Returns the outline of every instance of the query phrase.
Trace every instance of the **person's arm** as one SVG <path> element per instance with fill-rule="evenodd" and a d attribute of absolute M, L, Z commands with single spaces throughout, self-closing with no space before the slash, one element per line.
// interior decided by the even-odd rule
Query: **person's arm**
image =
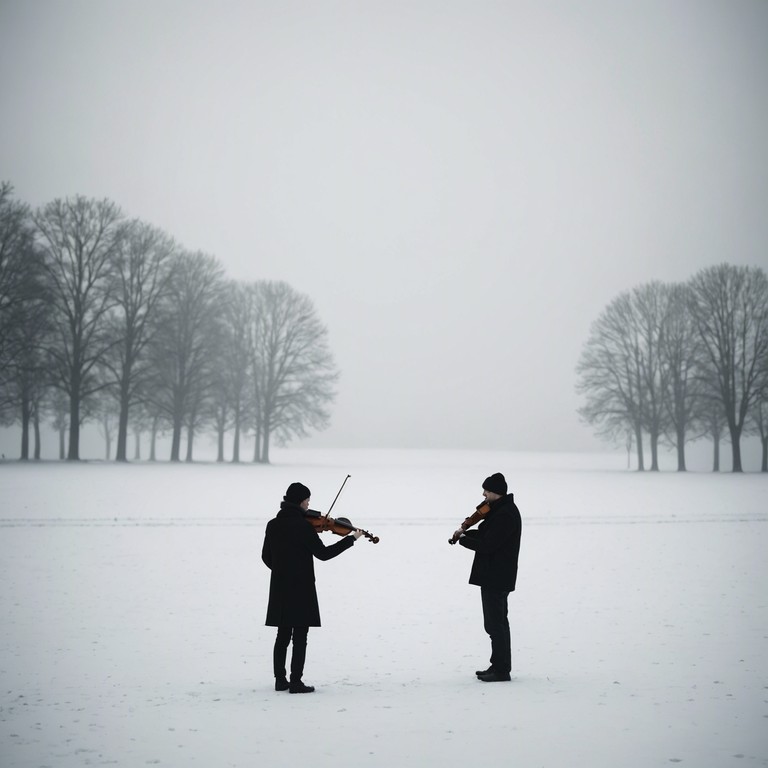
<path fill-rule="evenodd" d="M 341 540 L 328 546 L 324 545 L 318 533 L 310 526 L 308 526 L 307 533 L 307 544 L 313 556 L 322 561 L 326 561 L 332 559 L 353 546 L 360 534 L 356 532 L 355 534 L 342 537 Z"/>
<path fill-rule="evenodd" d="M 481 536 L 479 531 L 469 531 L 457 542 L 466 548 L 481 554 L 489 554 L 501 548 L 505 542 L 513 533 L 513 522 L 510 516 L 505 515 L 494 520 L 487 520 Z"/>
<path fill-rule="evenodd" d="M 261 557 L 265 565 L 271 570 L 272 564 L 271 548 L 269 544 L 269 523 L 267 529 L 264 540 Z"/>

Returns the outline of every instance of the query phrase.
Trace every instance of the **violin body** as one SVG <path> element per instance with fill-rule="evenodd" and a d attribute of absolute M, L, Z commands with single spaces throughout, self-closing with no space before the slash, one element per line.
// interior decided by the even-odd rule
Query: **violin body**
<path fill-rule="evenodd" d="M 483 501 L 477 506 L 475 511 L 461 523 L 458 531 L 454 533 L 452 537 L 448 541 L 449 544 L 454 545 L 458 540 L 461 534 L 460 533 L 466 530 L 482 520 L 490 511 L 490 503 L 487 501 Z"/>
<path fill-rule="evenodd" d="M 336 518 L 332 518 L 315 510 L 308 509 L 304 512 L 306 518 L 318 533 L 325 531 L 330 531 L 340 536 L 345 536 L 356 530 L 360 530 L 362 534 L 374 544 L 379 542 L 379 537 L 373 535 L 363 529 L 359 529 L 346 518 L 342 517 Z"/>

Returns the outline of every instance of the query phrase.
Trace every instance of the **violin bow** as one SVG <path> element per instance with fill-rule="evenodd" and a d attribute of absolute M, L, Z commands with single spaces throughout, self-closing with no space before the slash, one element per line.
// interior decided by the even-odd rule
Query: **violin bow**
<path fill-rule="evenodd" d="M 330 513 L 334 506 L 346 483 L 351 476 L 351 475 L 347 474 L 346 478 L 345 478 L 330 507 L 326 514 L 326 518 L 330 516 Z"/>

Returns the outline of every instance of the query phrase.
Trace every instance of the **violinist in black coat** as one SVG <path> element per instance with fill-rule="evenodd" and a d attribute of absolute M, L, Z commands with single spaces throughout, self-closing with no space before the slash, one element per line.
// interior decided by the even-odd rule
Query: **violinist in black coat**
<path fill-rule="evenodd" d="M 457 530 L 454 535 L 460 545 L 475 552 L 469 580 L 470 584 L 480 586 L 485 630 L 491 638 L 490 668 L 475 673 L 482 682 L 510 681 L 511 661 L 511 643 L 508 616 L 508 597 L 510 592 L 515 590 L 522 528 L 521 516 L 512 494 L 507 493 L 507 483 L 502 473 L 496 473 L 483 481 L 483 492 L 490 509 L 476 530 Z"/>
<path fill-rule="evenodd" d="M 326 547 L 304 513 L 309 508 L 310 490 L 300 483 L 292 483 L 287 490 L 277 516 L 267 523 L 261 559 L 271 571 L 269 598 L 265 625 L 278 628 L 273 653 L 273 665 L 276 690 L 288 690 L 292 693 L 305 693 L 313 691 L 313 687 L 304 685 L 302 681 L 309 627 L 321 626 L 314 571 L 314 558 L 325 561 L 337 556 L 354 545 L 361 532 L 356 530 L 336 543 Z M 292 650 L 290 683 L 286 677 L 286 665 L 287 649 L 292 639 Z"/>

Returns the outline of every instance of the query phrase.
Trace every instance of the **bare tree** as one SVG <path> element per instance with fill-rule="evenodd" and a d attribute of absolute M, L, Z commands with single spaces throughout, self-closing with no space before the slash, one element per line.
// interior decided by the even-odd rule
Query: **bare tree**
<path fill-rule="evenodd" d="M 596 429 L 599 436 L 615 441 L 624 440 L 629 429 L 634 435 L 640 472 L 644 469 L 643 439 L 644 413 L 644 377 L 639 329 L 631 294 L 625 291 L 611 302 L 592 325 L 577 366 L 577 391 L 586 397 L 586 404 L 579 409 L 580 416 Z"/>
<path fill-rule="evenodd" d="M 314 306 L 308 297 L 295 291 L 287 283 L 266 281 L 258 284 L 258 317 L 253 338 L 253 358 L 254 391 L 257 396 L 257 441 L 261 440 L 258 460 L 268 464 L 271 440 L 274 436 L 282 444 L 294 436 L 305 436 L 309 429 L 322 429 L 327 425 L 329 417 L 327 408 L 335 396 L 334 387 L 338 377 L 333 358 L 328 346 L 327 331 L 317 316 Z"/>
<path fill-rule="evenodd" d="M 23 304 L 28 293 L 29 271 L 30 257 L 33 253 L 33 234 L 28 206 L 12 198 L 13 188 L 8 182 L 0 182 L 0 364 L 6 365 L 11 357 L 9 349 L 9 335 L 16 326 L 12 320 L 18 317 L 18 310 Z"/>
<path fill-rule="evenodd" d="M 45 347 L 51 328 L 48 309 L 49 298 L 45 289 L 41 251 L 35 248 L 31 214 L 27 206 L 11 199 L 12 187 L 4 182 L 0 187 L 0 416 L 5 424 L 17 422 L 21 424 L 21 460 L 28 460 L 30 451 L 29 431 L 39 423 L 40 404 L 48 382 Z M 39 459 L 40 451 L 39 428 L 35 428 L 35 456 Z"/>
<path fill-rule="evenodd" d="M 232 299 L 229 320 L 231 332 L 228 350 L 230 361 L 228 368 L 230 372 L 230 385 L 232 400 L 234 434 L 232 462 L 237 464 L 240 460 L 240 444 L 246 421 L 253 410 L 253 400 L 250 396 L 248 373 L 253 359 L 250 330 L 257 312 L 256 304 L 258 296 L 252 285 L 239 285 L 235 290 Z"/>
<path fill-rule="evenodd" d="M 643 421 L 649 435 L 651 454 L 651 471 L 658 471 L 658 445 L 666 427 L 666 408 L 665 399 L 667 392 L 669 370 L 662 365 L 661 352 L 665 336 L 665 322 L 667 314 L 668 292 L 663 284 L 658 281 L 654 281 L 634 289 L 632 293 L 632 314 L 637 332 L 640 371 L 642 384 L 641 389 Z"/>
<path fill-rule="evenodd" d="M 169 265 L 176 246 L 165 233 L 147 224 L 135 220 L 126 226 L 113 262 L 111 277 L 116 306 L 110 322 L 110 332 L 116 342 L 105 359 L 116 385 L 115 390 L 119 404 L 116 461 L 127 461 L 127 444 L 130 408 L 135 405 L 148 380 L 149 364 L 146 349 L 158 327 L 153 321 L 157 307 L 168 289 L 171 273 Z"/>
<path fill-rule="evenodd" d="M 172 431 L 171 461 L 179 461 L 182 431 L 187 425 L 188 433 L 187 459 L 191 459 L 191 444 L 199 416 L 202 412 L 201 401 L 206 395 L 211 385 L 211 360 L 216 338 L 216 325 L 220 316 L 223 278 L 223 270 L 213 257 L 198 252 L 178 254 L 173 260 L 173 276 L 168 287 L 168 294 L 158 309 L 158 330 L 151 342 L 151 357 L 154 374 L 148 400 L 170 422 Z"/>
<path fill-rule="evenodd" d="M 28 206 L 12 198 L 13 188 L 9 183 L 3 181 L 0 185 L 0 415 L 6 408 L 11 411 L 5 418 L 12 421 L 19 418 L 20 390 L 24 379 L 30 376 L 30 356 L 39 355 L 41 312 L 45 299 L 41 273 L 42 265 L 40 254 L 35 248 L 31 214 Z"/>
<path fill-rule="evenodd" d="M 106 331 L 105 320 L 114 303 L 110 289 L 109 272 L 118 244 L 122 214 L 115 204 L 107 200 L 97 201 L 78 197 L 53 201 L 35 213 L 34 218 L 44 256 L 44 263 L 51 300 L 52 320 L 55 327 L 55 338 L 48 351 L 53 362 L 54 384 L 66 392 L 69 398 L 69 443 L 67 459 L 79 460 L 81 413 L 84 400 L 101 389 L 105 384 L 97 374 L 112 341 Z"/>
<path fill-rule="evenodd" d="M 686 471 L 685 446 L 687 440 L 701 436 L 694 428 L 700 428 L 702 401 L 701 365 L 703 352 L 699 335 L 689 310 L 690 288 L 686 285 L 675 284 L 664 287 L 666 296 L 660 350 L 660 361 L 663 372 L 661 379 L 667 390 L 663 399 L 666 410 L 670 441 L 676 446 L 678 471 Z"/>
<path fill-rule="evenodd" d="M 211 370 L 209 397 L 205 403 L 208 413 L 208 420 L 216 429 L 217 449 L 217 462 L 225 462 L 224 445 L 226 433 L 233 424 L 233 373 L 243 364 L 247 365 L 247 356 L 242 360 L 234 359 L 230 352 L 233 334 L 238 331 L 231 321 L 232 301 L 237 285 L 231 281 L 223 284 L 222 297 L 222 315 L 215 328 L 218 338 L 212 348 L 209 363 Z"/>
<path fill-rule="evenodd" d="M 705 351 L 705 365 L 724 412 L 730 434 L 733 457 L 732 472 L 742 472 L 741 438 L 750 409 L 759 401 L 766 386 L 767 372 L 765 362 L 768 352 L 768 279 L 763 269 L 723 264 L 702 270 L 692 278 L 690 308 L 700 334 Z"/>
<path fill-rule="evenodd" d="M 40 442 L 39 421 L 42 403 L 49 385 L 45 353 L 43 348 L 49 328 L 47 315 L 43 302 L 36 302 L 34 308 L 27 305 L 24 312 L 25 321 L 17 326 L 15 334 L 17 350 L 12 363 L 5 370 L 6 400 L 13 405 L 12 420 L 21 424 L 21 460 L 27 460 L 29 456 L 30 442 L 29 437 L 30 427 L 34 428 L 35 440 L 35 458 L 40 458 Z"/>
<path fill-rule="evenodd" d="M 215 403 L 215 419 L 218 435 L 218 460 L 223 461 L 223 432 L 231 427 L 234 431 L 233 440 L 232 463 L 239 463 L 241 438 L 249 415 L 252 411 L 251 383 L 249 378 L 253 359 L 252 336 L 256 315 L 256 306 L 258 291 L 255 284 L 243 284 L 230 281 L 226 287 L 221 331 L 221 341 L 218 348 L 219 360 L 216 366 Z"/>

